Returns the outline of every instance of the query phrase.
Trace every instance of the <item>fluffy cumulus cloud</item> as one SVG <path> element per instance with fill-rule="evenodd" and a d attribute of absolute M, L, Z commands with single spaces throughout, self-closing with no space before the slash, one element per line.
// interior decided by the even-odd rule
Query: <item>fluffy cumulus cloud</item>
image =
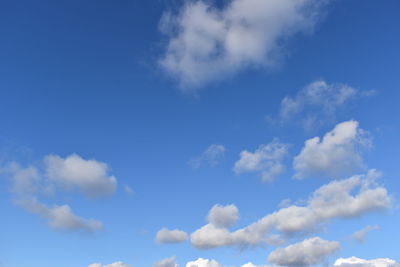
<path fill-rule="evenodd" d="M 334 253 L 339 250 L 340 246 L 339 242 L 327 241 L 322 239 L 318 237 L 307 239 L 299 243 L 294 244 L 284 248 L 280 248 L 276 250 L 269 254 L 268 258 L 269 262 L 279 265 L 284 266 L 291 266 L 295 267 L 306 266 L 314 265 L 320 263 L 328 256 Z"/>
<path fill-rule="evenodd" d="M 172 257 L 168 258 L 155 262 L 153 266 L 156 267 L 178 267 L 178 264 L 176 263 L 176 259 L 175 257 Z"/>
<path fill-rule="evenodd" d="M 86 160 L 75 154 L 63 158 L 57 155 L 50 155 L 44 158 L 46 172 L 46 176 L 51 180 L 59 184 L 67 189 L 77 189 L 89 197 L 95 197 L 112 194 L 116 188 L 116 178 L 113 176 L 108 176 L 108 168 L 107 164 L 93 160 Z"/>
<path fill-rule="evenodd" d="M 323 138 L 315 137 L 306 141 L 299 155 L 294 158 L 293 166 L 296 172 L 294 178 L 301 179 L 312 177 L 331 177 L 335 178 L 350 174 L 360 170 L 364 168 L 364 164 L 360 152 L 360 148 L 370 145 L 370 141 L 366 136 L 364 131 L 359 128 L 359 122 L 351 120 L 337 124 L 333 130 L 325 134 Z"/>
<path fill-rule="evenodd" d="M 88 267 L 133 267 L 132 265 L 126 264 L 120 261 L 118 262 L 112 263 L 107 265 L 103 265 L 99 263 L 94 263 L 89 265 Z"/>
<path fill-rule="evenodd" d="M 293 121 L 294 120 L 301 123 L 304 128 L 308 130 L 315 128 L 321 125 L 325 122 L 334 120 L 338 110 L 346 106 L 351 100 L 365 96 L 372 95 L 373 91 L 362 92 L 346 84 L 330 84 L 323 80 L 316 80 L 302 89 L 294 96 L 286 96 L 281 102 L 279 117 L 281 122 Z"/>
<path fill-rule="evenodd" d="M 370 226 L 372 225 L 369 225 L 360 230 L 353 233 L 352 238 L 358 242 L 360 243 L 364 243 L 365 242 L 365 238 L 368 233 L 375 230 L 379 230 L 380 228 L 380 227 L 376 225 Z"/>
<path fill-rule="evenodd" d="M 236 223 L 236 222 L 239 218 L 239 212 L 236 206 L 232 204 L 231 205 L 223 206 L 217 204 L 213 206 L 209 212 L 208 216 L 207 218 L 209 222 L 217 227 L 229 227 Z"/>
<path fill-rule="evenodd" d="M 206 259 L 200 258 L 194 261 L 187 262 L 186 267 L 222 267 L 222 265 L 217 262 L 218 261 Z"/>
<path fill-rule="evenodd" d="M 336 260 L 333 266 L 338 267 L 400 267 L 400 263 L 399 263 L 394 260 L 386 258 L 381 258 L 369 260 L 367 260 L 355 257 L 352 257 L 348 258 L 340 258 Z"/>
<path fill-rule="evenodd" d="M 207 82 L 232 74 L 249 67 L 270 67 L 276 64 L 285 39 L 299 33 L 310 32 L 318 19 L 321 6 L 328 1 L 306 0 L 230 0 L 221 8 L 217 8 L 212 1 L 188 1 L 177 14 L 165 13 L 160 22 L 160 29 L 168 38 L 168 42 L 164 56 L 160 59 L 160 63 L 164 70 L 178 80 L 182 88 L 194 88 L 202 85 Z"/>
<path fill-rule="evenodd" d="M 278 210 L 245 227 L 232 232 L 226 228 L 217 226 L 212 223 L 207 224 L 191 234 L 191 241 L 193 246 L 200 249 L 208 249 L 226 246 L 253 246 L 268 242 L 271 238 L 276 239 L 293 237 L 297 234 L 302 234 L 316 231 L 320 225 L 336 218 L 352 218 L 361 216 L 368 213 L 381 211 L 389 208 L 391 204 L 391 200 L 386 189 L 382 185 L 377 184 L 376 180 L 379 176 L 375 170 L 370 170 L 367 175 L 357 175 L 346 179 L 333 181 L 317 189 L 311 196 L 305 206 L 292 205 Z"/>
<path fill-rule="evenodd" d="M 188 234 L 185 232 L 177 229 L 173 230 L 170 230 L 166 228 L 162 228 L 164 229 L 159 230 L 156 235 L 156 242 L 162 244 L 167 244 L 180 243 L 186 241 L 188 238 Z"/>
<path fill-rule="evenodd" d="M 226 150 L 224 146 L 216 144 L 211 144 L 200 156 L 190 160 L 187 164 L 193 168 L 198 168 L 202 166 L 200 165 L 207 164 L 213 166 L 217 165 L 220 162 L 224 155 Z"/>
<path fill-rule="evenodd" d="M 86 160 L 75 154 L 64 159 L 56 155 L 50 155 L 44 158 L 44 162 L 43 166 L 34 166 L 22 167 L 17 163 L 13 162 L 1 170 L 10 177 L 11 183 L 11 190 L 14 195 L 14 202 L 30 212 L 39 216 L 47 221 L 50 227 L 55 228 L 53 229 L 90 233 L 102 229 L 103 225 L 100 221 L 92 219 L 86 219 L 74 214 L 69 205 L 48 205 L 43 203 L 40 199 L 49 195 L 54 196 L 57 191 L 72 190 L 76 190 L 90 197 L 100 196 L 114 192 L 116 185 L 116 179 L 112 176 L 107 176 L 107 165 L 103 163 L 92 160 Z"/>
<path fill-rule="evenodd" d="M 271 143 L 262 145 L 257 149 L 253 152 L 245 150 L 240 153 L 240 158 L 235 164 L 233 169 L 236 174 L 249 173 L 256 172 L 260 173 L 261 179 L 264 182 L 271 182 L 284 171 L 285 167 L 282 162 L 284 158 L 288 153 L 288 145 L 282 143 L 275 139 Z"/>

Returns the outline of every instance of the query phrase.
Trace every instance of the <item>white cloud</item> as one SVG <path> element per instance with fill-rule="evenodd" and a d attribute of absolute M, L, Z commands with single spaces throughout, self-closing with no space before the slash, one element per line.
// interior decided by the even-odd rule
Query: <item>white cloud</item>
<path fill-rule="evenodd" d="M 178 267 L 178 264 L 176 263 L 176 259 L 175 257 L 172 257 L 168 258 L 158 261 L 154 263 L 154 267 Z"/>
<path fill-rule="evenodd" d="M 239 212 L 236 206 L 232 204 L 233 205 L 222 206 L 217 204 L 213 206 L 209 212 L 207 219 L 208 219 L 209 223 L 210 223 L 217 227 L 229 227 L 233 225 L 239 218 Z"/>
<path fill-rule="evenodd" d="M 188 163 L 192 168 L 198 168 L 203 164 L 205 163 L 211 166 L 214 166 L 218 164 L 224 155 L 226 150 L 224 146 L 216 144 L 212 144 L 198 157 L 190 160 Z"/>
<path fill-rule="evenodd" d="M 78 189 L 84 194 L 89 197 L 95 197 L 109 195 L 115 192 L 116 186 L 116 178 L 113 176 L 108 176 L 108 168 L 107 164 L 93 160 L 86 160 L 75 154 L 73 154 L 64 159 L 57 155 L 52 155 L 46 156 L 44 160 L 46 176 L 51 180 L 68 189 Z"/>
<path fill-rule="evenodd" d="M 369 260 L 362 259 L 355 257 L 352 257 L 348 258 L 338 258 L 334 264 L 335 267 L 400 267 L 400 263 L 399 263 L 394 260 L 386 258 L 382 258 Z"/>
<path fill-rule="evenodd" d="M 82 232 L 94 232 L 103 228 L 102 222 L 96 220 L 83 218 L 75 215 L 69 205 L 47 205 L 38 199 L 49 194 L 55 195 L 57 190 L 71 190 L 76 189 L 88 196 L 93 197 L 113 193 L 116 186 L 116 179 L 112 176 L 107 176 L 107 164 L 91 160 L 86 160 L 77 155 L 72 155 L 64 159 L 56 155 L 49 155 L 44 158 L 44 169 L 42 170 L 41 166 L 29 166 L 25 168 L 21 167 L 18 163 L 13 162 L 1 170 L 10 176 L 11 184 L 11 190 L 14 195 L 14 202 L 33 214 L 36 214 L 48 221 L 49 226 L 55 229 Z"/>
<path fill-rule="evenodd" d="M 288 38 L 299 33 L 311 32 L 318 19 L 320 7 L 328 1 L 305 0 L 296 1 L 288 0 L 231 0 L 222 8 L 218 8 L 208 1 L 189 1 L 183 6 L 178 14 L 165 13 L 160 22 L 160 29 L 168 38 L 168 43 L 164 56 L 160 59 L 160 64 L 167 73 L 176 78 L 184 89 L 197 87 L 213 80 L 217 80 L 247 68 L 272 67 L 277 63 L 284 41 Z"/>
<path fill-rule="evenodd" d="M 294 158 L 293 166 L 296 172 L 294 178 L 301 179 L 311 177 L 331 177 L 335 178 L 350 174 L 365 168 L 359 149 L 360 147 L 369 145 L 369 139 L 364 136 L 364 131 L 360 129 L 358 121 L 348 121 L 337 124 L 333 130 L 325 134 L 322 140 L 317 136 L 306 141 L 299 155 Z"/>
<path fill-rule="evenodd" d="M 186 267 L 223 267 L 217 261 L 213 260 L 206 259 L 200 258 L 194 261 L 191 261 L 186 264 Z"/>
<path fill-rule="evenodd" d="M 375 225 L 373 226 L 369 225 L 360 230 L 353 233 L 352 238 L 358 242 L 360 243 L 364 243 L 365 241 L 365 236 L 370 232 L 374 230 L 379 230 L 380 228 L 379 226 Z"/>
<path fill-rule="evenodd" d="M 36 214 L 48 221 L 49 226 L 55 229 L 62 230 L 72 231 L 76 231 L 84 233 L 92 233 L 99 230 L 103 229 L 103 224 L 99 221 L 91 219 L 85 219 L 74 214 L 71 209 L 68 205 L 64 205 L 60 206 L 56 205 L 49 207 L 41 203 L 35 198 L 26 199 L 22 199 L 16 200 L 16 203 L 23 207 L 28 211 L 32 213 Z"/>
<path fill-rule="evenodd" d="M 261 180 L 264 182 L 272 182 L 279 175 L 284 171 L 285 167 L 282 162 L 283 158 L 288 154 L 288 145 L 281 143 L 275 138 L 271 143 L 262 145 L 257 149 L 253 152 L 245 150 L 240 153 L 240 158 L 235 164 L 233 169 L 236 174 L 248 173 L 255 172 L 259 172 L 261 176 Z"/>
<path fill-rule="evenodd" d="M 89 265 L 88 267 L 132 267 L 132 265 L 126 264 L 120 261 L 119 262 L 111 263 L 113 264 L 103 265 L 99 263 L 94 263 Z"/>
<path fill-rule="evenodd" d="M 267 242 L 273 237 L 274 239 L 285 238 L 289 238 L 297 234 L 302 234 L 317 230 L 320 225 L 336 218 L 351 218 L 358 217 L 372 212 L 383 211 L 391 206 L 391 200 L 385 187 L 376 184 L 374 180 L 379 176 L 375 170 L 370 170 L 367 175 L 358 175 L 342 180 L 335 180 L 321 187 L 315 191 L 304 206 L 292 205 L 267 215 L 259 220 L 246 227 L 231 232 L 226 228 L 217 227 L 210 223 L 202 227 L 191 234 L 191 241 L 193 246 L 200 249 L 208 249 L 226 246 L 252 246 Z"/>
<path fill-rule="evenodd" d="M 342 108 L 352 100 L 359 97 L 371 95 L 373 91 L 362 92 L 346 84 L 329 84 L 323 80 L 316 80 L 305 87 L 301 90 L 293 97 L 287 96 L 282 100 L 279 115 L 280 122 L 295 121 L 300 122 L 303 127 L 308 130 L 318 127 L 328 121 L 333 121 L 338 110 Z"/>
<path fill-rule="evenodd" d="M 268 257 L 269 262 L 279 265 L 284 266 L 292 266 L 297 267 L 304 266 L 308 266 L 320 263 L 328 256 L 334 253 L 339 250 L 340 246 L 339 242 L 327 241 L 322 239 L 318 237 L 307 239 L 299 243 L 294 244 L 284 248 L 280 248 L 270 253 Z"/>
<path fill-rule="evenodd" d="M 188 234 L 185 232 L 177 229 L 173 230 L 169 230 L 169 229 L 164 228 L 160 230 L 159 230 L 156 235 L 156 242 L 161 244 L 165 244 L 180 243 L 186 241 L 188 238 Z"/>

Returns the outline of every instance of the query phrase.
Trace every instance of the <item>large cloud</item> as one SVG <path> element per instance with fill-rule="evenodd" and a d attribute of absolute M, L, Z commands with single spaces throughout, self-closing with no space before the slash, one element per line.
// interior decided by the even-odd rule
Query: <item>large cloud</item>
<path fill-rule="evenodd" d="M 277 176 L 283 172 L 285 168 L 282 162 L 283 158 L 288 154 L 288 145 L 282 143 L 275 139 L 271 143 L 262 145 L 257 149 L 253 152 L 245 150 L 240 153 L 240 158 L 235 164 L 233 169 L 236 174 L 256 172 L 260 172 L 261 180 L 264 182 L 272 182 Z"/>
<path fill-rule="evenodd" d="M 327 241 L 322 239 L 318 237 L 307 239 L 299 243 L 294 244 L 284 248 L 280 248 L 270 253 L 268 257 L 269 262 L 279 265 L 284 266 L 291 266 L 295 267 L 308 266 L 320 263 L 328 256 L 334 253 L 339 250 L 340 246 L 339 242 Z"/>
<path fill-rule="evenodd" d="M 99 263 L 94 263 L 89 265 L 88 267 L 132 267 L 132 265 L 126 264 L 120 261 L 119 262 L 111 263 L 113 264 L 103 265 Z"/>
<path fill-rule="evenodd" d="M 200 86 L 207 82 L 218 79 L 249 67 L 270 67 L 276 64 L 282 45 L 287 38 L 299 33 L 310 32 L 317 21 L 320 7 L 328 1 L 306 0 L 230 0 L 221 10 L 208 1 L 190 1 L 182 7 L 177 15 L 166 12 L 160 22 L 160 30 L 169 37 L 165 53 L 159 62 L 165 71 L 177 79 L 183 88 Z"/>
<path fill-rule="evenodd" d="M 272 237 L 275 239 L 280 237 L 285 238 L 293 236 L 297 234 L 306 233 L 316 230 L 321 224 L 336 218 L 354 218 L 368 213 L 380 211 L 387 209 L 390 205 L 391 201 L 387 191 L 383 186 L 377 185 L 374 181 L 378 176 L 376 171 L 372 170 L 366 175 L 358 175 L 342 180 L 335 180 L 321 187 L 315 191 L 304 206 L 292 205 L 267 215 L 258 221 L 246 227 L 231 232 L 226 228 L 218 227 L 211 223 L 209 223 L 191 234 L 191 241 L 193 246 L 200 249 L 208 249 L 226 246 L 253 246 L 266 242 Z M 279 233 L 278 237 L 275 233 Z"/>
<path fill-rule="evenodd" d="M 89 197 L 96 197 L 110 194 L 114 192 L 116 187 L 116 181 L 115 177 L 107 175 L 107 164 L 93 160 L 86 160 L 75 154 L 64 159 L 56 155 L 50 155 L 44 158 L 44 167 L 31 165 L 25 168 L 14 162 L 2 169 L 2 172 L 6 172 L 10 177 L 12 186 L 11 190 L 14 195 L 14 202 L 30 212 L 36 214 L 48 221 L 49 226 L 55 229 L 82 232 L 93 232 L 102 229 L 103 226 L 101 222 L 96 220 L 83 218 L 74 214 L 69 205 L 49 205 L 45 204 L 40 200 L 43 196 L 54 195 L 59 190 L 77 190 Z"/>
<path fill-rule="evenodd" d="M 381 258 L 377 259 L 367 260 L 355 257 L 352 257 L 348 258 L 343 258 L 337 259 L 333 266 L 338 267 L 400 267 L 400 263 L 399 263 L 394 260 L 386 258 Z"/>
<path fill-rule="evenodd" d="M 188 238 L 188 234 L 185 232 L 177 229 L 173 230 L 170 230 L 166 228 L 163 228 L 157 232 L 156 237 L 156 242 L 162 244 L 169 244 L 180 243 L 186 241 Z"/>
<path fill-rule="evenodd" d="M 332 177 L 337 178 L 354 172 L 364 168 L 364 164 L 361 156 L 359 150 L 361 146 L 369 144 L 369 140 L 364 135 L 364 131 L 359 128 L 358 122 L 354 121 L 348 121 L 337 124 L 333 130 L 325 134 L 321 141 L 320 137 L 315 137 L 307 140 L 299 155 L 294 158 L 293 166 L 296 172 L 294 178 L 301 179 L 311 177 Z"/>
<path fill-rule="evenodd" d="M 112 194 L 116 188 L 116 178 L 113 176 L 108 176 L 108 166 L 104 163 L 93 160 L 87 160 L 83 159 L 78 155 L 74 154 L 64 158 L 57 155 L 50 155 L 44 158 L 46 172 L 46 176 L 53 181 L 68 189 L 77 189 L 89 197 L 95 197 Z"/>

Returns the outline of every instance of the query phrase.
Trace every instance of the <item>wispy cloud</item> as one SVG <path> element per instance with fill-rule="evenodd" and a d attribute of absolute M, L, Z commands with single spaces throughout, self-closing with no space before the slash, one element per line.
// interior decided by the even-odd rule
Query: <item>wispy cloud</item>
<path fill-rule="evenodd" d="M 212 144 L 199 156 L 188 161 L 188 165 L 192 167 L 193 168 L 198 168 L 202 166 L 204 164 L 206 164 L 210 166 L 215 166 L 220 162 L 224 155 L 226 151 L 226 149 L 223 145 L 217 144 Z"/>

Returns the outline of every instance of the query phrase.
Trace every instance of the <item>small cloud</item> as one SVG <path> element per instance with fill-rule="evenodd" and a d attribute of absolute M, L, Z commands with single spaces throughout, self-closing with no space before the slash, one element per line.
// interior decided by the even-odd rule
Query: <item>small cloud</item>
<path fill-rule="evenodd" d="M 381 228 L 377 225 L 371 226 L 369 225 L 360 230 L 353 233 L 352 238 L 358 242 L 360 243 L 364 243 L 365 242 L 365 238 L 368 233 L 375 230 L 379 230 Z"/>
<path fill-rule="evenodd" d="M 231 204 L 232 205 L 222 206 L 217 204 L 212 207 L 208 214 L 207 219 L 210 223 L 218 227 L 229 227 L 236 223 L 236 222 L 239 218 L 239 211 L 235 205 Z"/>
<path fill-rule="evenodd" d="M 226 151 L 225 147 L 223 145 L 213 144 L 212 144 L 198 157 L 190 160 L 188 163 L 189 166 L 193 168 L 198 168 L 202 166 L 200 165 L 207 164 L 210 166 L 217 166 L 223 157 Z"/>
<path fill-rule="evenodd" d="M 288 153 L 288 145 L 280 142 L 278 139 L 274 139 L 271 143 L 267 144 L 260 145 L 259 148 L 252 152 L 245 150 L 240 153 L 240 158 L 235 164 L 233 170 L 236 174 L 249 173 L 257 172 L 260 173 L 261 179 L 264 182 L 271 182 L 275 180 L 280 174 L 284 172 L 285 168 L 282 162 L 284 158 Z"/>
<path fill-rule="evenodd" d="M 170 230 L 166 228 L 162 228 L 164 229 L 159 230 L 156 235 L 156 242 L 160 244 L 171 244 L 180 243 L 185 241 L 188 240 L 188 234 L 185 232 L 177 229 L 173 230 Z"/>

